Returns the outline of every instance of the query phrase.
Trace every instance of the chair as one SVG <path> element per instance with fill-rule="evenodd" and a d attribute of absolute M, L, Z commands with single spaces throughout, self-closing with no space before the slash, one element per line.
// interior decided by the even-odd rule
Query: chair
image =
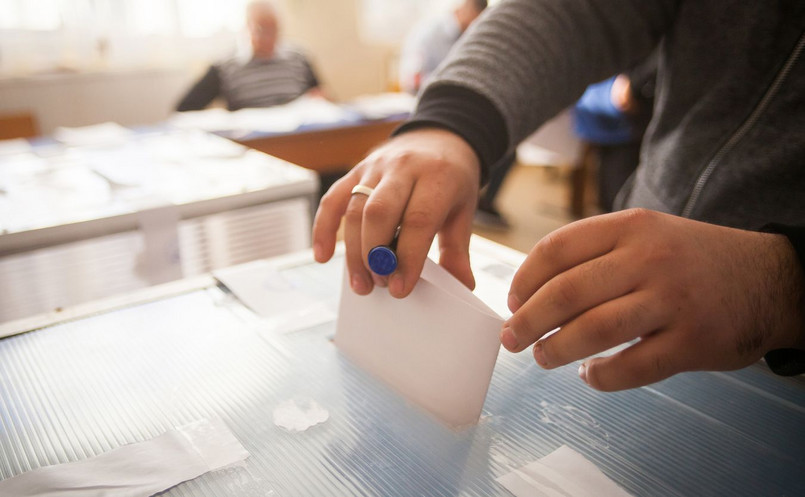
<path fill-rule="evenodd" d="M 39 136 L 39 128 L 34 114 L 23 112 L 10 114 L 0 114 L 0 140 L 20 138 L 29 138 Z"/>
<path fill-rule="evenodd" d="M 538 166 L 551 166 L 569 169 L 568 182 L 568 209 L 575 218 L 582 218 L 586 215 L 585 207 L 588 191 L 587 186 L 594 171 L 594 155 L 589 147 L 573 135 L 570 113 L 567 109 L 546 123 L 536 132 L 524 140 L 517 148 L 516 159 L 519 164 Z"/>

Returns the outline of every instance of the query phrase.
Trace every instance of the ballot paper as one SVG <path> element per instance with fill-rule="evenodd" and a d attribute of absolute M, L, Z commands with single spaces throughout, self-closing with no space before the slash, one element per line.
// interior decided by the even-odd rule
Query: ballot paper
<path fill-rule="evenodd" d="M 232 267 L 220 269 L 213 272 L 215 278 L 223 284 L 243 303 L 263 319 L 262 330 L 284 333 L 288 333 L 302 330 L 332 321 L 336 318 L 329 301 L 312 286 L 295 281 L 292 274 L 274 266 L 266 260 L 258 260 Z"/>
<path fill-rule="evenodd" d="M 427 258 L 420 280 L 411 294 L 402 300 L 391 297 L 387 289 L 376 287 L 368 296 L 359 296 L 350 289 L 347 276 L 343 280 L 335 342 L 339 349 L 355 363 L 391 386 L 409 400 L 420 406 L 448 425 L 456 428 L 476 423 L 480 416 L 500 346 L 499 335 L 503 320 L 468 289 L 439 265 Z"/>
<path fill-rule="evenodd" d="M 0 497 L 75 497 L 88 495 L 110 497 L 147 497 L 204 474 L 233 464 L 245 459 L 250 455 L 222 420 L 202 420 L 173 429 L 153 439 L 122 446 L 100 455 L 79 461 L 43 467 L 0 481 Z"/>
<path fill-rule="evenodd" d="M 517 497 L 629 497 L 630 495 L 600 471 L 595 465 L 580 454 L 569 447 L 563 445 L 550 454 L 538 460 L 495 479 Z"/>

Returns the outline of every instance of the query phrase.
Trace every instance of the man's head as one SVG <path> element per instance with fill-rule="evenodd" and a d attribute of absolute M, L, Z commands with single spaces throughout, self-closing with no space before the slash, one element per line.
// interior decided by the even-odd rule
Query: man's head
<path fill-rule="evenodd" d="M 246 22 L 249 33 L 254 56 L 261 58 L 270 58 L 273 56 L 279 32 L 279 25 L 276 10 L 272 3 L 267 0 L 253 0 L 247 5 L 246 12 Z"/>
<path fill-rule="evenodd" d="M 469 26 L 482 12 L 487 6 L 487 0 L 463 0 L 456 8 L 454 12 L 462 31 L 466 30 Z"/>

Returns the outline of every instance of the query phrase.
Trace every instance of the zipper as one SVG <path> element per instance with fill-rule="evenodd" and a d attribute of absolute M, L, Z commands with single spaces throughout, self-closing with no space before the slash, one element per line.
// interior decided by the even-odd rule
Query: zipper
<path fill-rule="evenodd" d="M 794 49 L 761 100 L 753 111 L 722 147 L 717 152 L 709 162 L 698 178 L 681 214 L 682 217 L 690 217 L 692 211 L 700 197 L 703 190 L 710 177 L 725 155 L 733 149 L 756 123 L 763 112 L 764 112 L 786 78 L 805 47 L 805 33 L 803 33 Z"/>

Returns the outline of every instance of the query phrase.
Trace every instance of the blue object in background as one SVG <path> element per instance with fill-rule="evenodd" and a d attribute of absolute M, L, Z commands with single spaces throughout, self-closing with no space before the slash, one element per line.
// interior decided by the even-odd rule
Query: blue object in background
<path fill-rule="evenodd" d="M 632 142 L 635 138 L 635 131 L 633 125 L 628 116 L 623 113 L 614 106 L 611 100 L 611 91 L 615 76 L 589 86 L 574 107 L 573 124 L 574 131 L 578 137 L 587 142 L 604 145 L 614 145 Z"/>

